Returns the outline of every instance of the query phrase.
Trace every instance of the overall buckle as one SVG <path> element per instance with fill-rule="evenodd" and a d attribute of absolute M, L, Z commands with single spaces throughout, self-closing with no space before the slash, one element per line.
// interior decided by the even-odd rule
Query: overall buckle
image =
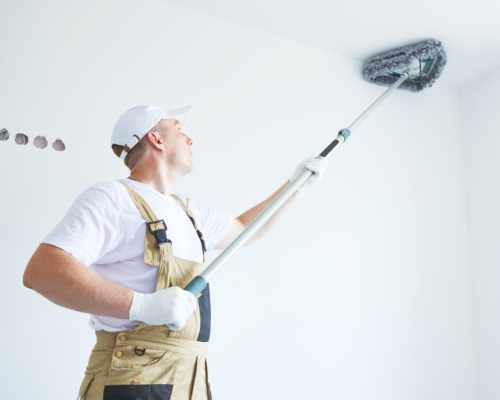
<path fill-rule="evenodd" d="M 167 238 L 167 226 L 164 220 L 162 219 L 160 220 L 148 222 L 147 223 L 149 230 L 154 236 L 156 240 L 158 247 L 163 244 L 168 243 L 172 243 L 170 239 Z"/>

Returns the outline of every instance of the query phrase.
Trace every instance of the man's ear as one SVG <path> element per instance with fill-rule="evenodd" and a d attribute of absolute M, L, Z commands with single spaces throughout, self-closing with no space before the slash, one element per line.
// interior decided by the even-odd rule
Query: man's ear
<path fill-rule="evenodd" d="M 161 144 L 165 145 L 166 144 L 159 131 L 160 130 L 152 130 L 146 134 L 146 139 L 149 143 L 155 147 L 157 147 Z"/>

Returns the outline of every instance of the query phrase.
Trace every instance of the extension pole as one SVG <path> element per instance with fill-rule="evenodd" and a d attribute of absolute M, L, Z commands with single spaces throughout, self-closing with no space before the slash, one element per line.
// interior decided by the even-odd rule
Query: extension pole
<path fill-rule="evenodd" d="M 290 181 L 274 200 L 247 226 L 243 232 L 213 260 L 209 264 L 200 275 L 193 278 L 185 288 L 196 296 L 200 294 L 207 284 L 209 279 L 222 264 L 232 255 L 269 220 L 280 207 L 297 191 L 303 186 L 313 173 L 310 170 L 304 169 L 301 175 L 297 177 L 294 181 Z M 374 110 L 389 94 L 403 83 L 408 78 L 408 74 L 404 74 L 394 83 L 379 97 L 357 118 L 346 128 L 340 130 L 335 140 L 330 143 L 320 154 L 319 157 L 326 157 L 337 145 L 346 141 L 350 135 L 352 130 Z"/>

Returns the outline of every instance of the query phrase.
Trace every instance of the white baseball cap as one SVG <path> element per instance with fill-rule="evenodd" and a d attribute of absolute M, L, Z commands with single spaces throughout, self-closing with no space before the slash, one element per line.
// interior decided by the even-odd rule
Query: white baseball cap
<path fill-rule="evenodd" d="M 114 126 L 111 138 L 111 145 L 117 145 L 126 146 L 119 156 L 120 159 L 124 160 L 127 154 L 144 136 L 148 132 L 161 120 L 172 118 L 179 119 L 193 107 L 189 105 L 174 109 L 166 110 L 158 106 L 150 105 L 138 105 L 127 110 L 119 117 Z"/>

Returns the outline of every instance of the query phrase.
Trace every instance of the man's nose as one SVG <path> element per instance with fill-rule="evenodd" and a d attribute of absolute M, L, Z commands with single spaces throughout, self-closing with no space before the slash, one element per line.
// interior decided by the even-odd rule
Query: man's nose
<path fill-rule="evenodd" d="M 187 141 L 188 145 L 190 145 L 191 147 L 192 143 L 193 143 L 191 138 L 187 137 Z"/>

